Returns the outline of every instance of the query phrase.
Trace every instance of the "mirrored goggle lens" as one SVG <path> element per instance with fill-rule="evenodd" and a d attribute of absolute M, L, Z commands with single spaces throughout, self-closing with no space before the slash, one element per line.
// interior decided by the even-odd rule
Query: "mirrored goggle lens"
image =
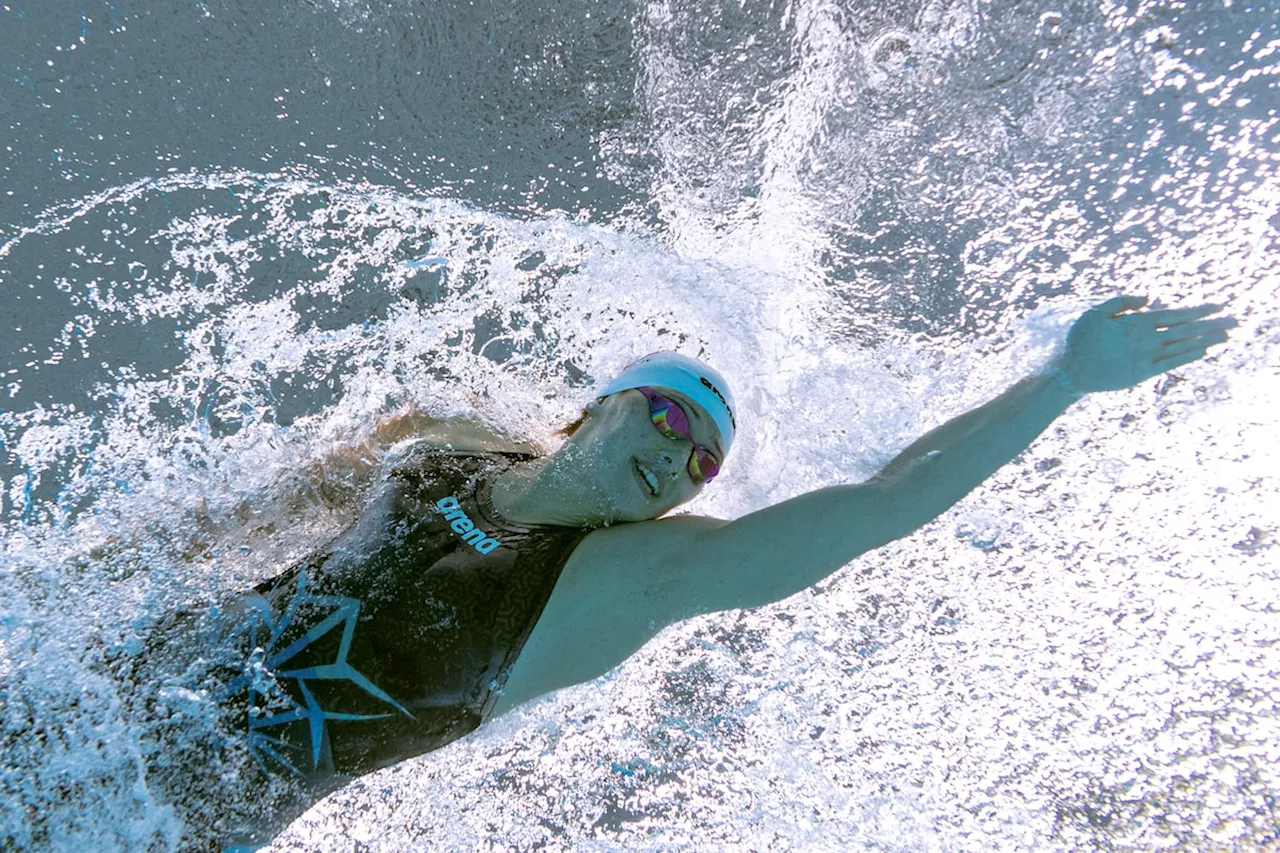
<path fill-rule="evenodd" d="M 709 481 L 718 474 L 718 464 L 713 456 L 707 451 L 699 447 L 695 449 L 691 456 L 689 466 L 690 473 L 696 480 Z"/>
<path fill-rule="evenodd" d="M 694 443 L 694 450 L 691 455 L 688 467 L 691 475 L 696 481 L 707 482 L 718 473 L 718 463 L 713 455 L 693 442 L 690 425 L 687 416 L 681 407 L 673 401 L 654 393 L 650 389 L 640 388 L 649 399 L 652 421 L 657 429 L 665 435 L 674 434 Z"/>
<path fill-rule="evenodd" d="M 673 432 L 680 436 L 691 440 L 689 423 L 687 417 L 681 408 L 672 401 L 662 398 L 650 400 L 651 416 L 654 423 L 662 432 Z"/>

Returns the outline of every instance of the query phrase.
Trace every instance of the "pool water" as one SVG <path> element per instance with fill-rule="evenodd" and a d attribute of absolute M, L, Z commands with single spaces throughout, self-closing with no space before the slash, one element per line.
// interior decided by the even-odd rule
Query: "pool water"
<path fill-rule="evenodd" d="M 1095 301 L 1126 291 L 1174 305 L 1224 301 L 1242 325 L 1213 357 L 1132 390 L 1087 398 L 981 489 L 915 535 L 858 560 L 812 590 L 760 610 L 715 614 L 670 628 L 609 676 L 521 708 L 439 751 L 353 782 L 298 819 L 271 850 L 1257 851 L 1280 847 L 1280 633 L 1276 539 L 1280 466 L 1272 401 L 1280 392 L 1280 11 L 1274 3 L 759 2 L 362 2 L 20 3 L 0 3 L 0 424 L 0 849 L 176 850 L 182 827 L 139 772 L 141 731 L 99 664 L 103 651 L 134 649 L 147 622 L 186 601 L 235 592 L 328 541 L 359 509 L 360 483 L 320 501 L 304 472 L 382 415 L 409 406 L 550 444 L 597 385 L 634 357 L 664 347 L 708 358 L 736 385 L 740 433 L 724 472 L 688 511 L 731 518 L 811 489 L 866 478 L 917 435 L 991 397 L 1051 358 L 1073 316 Z"/>

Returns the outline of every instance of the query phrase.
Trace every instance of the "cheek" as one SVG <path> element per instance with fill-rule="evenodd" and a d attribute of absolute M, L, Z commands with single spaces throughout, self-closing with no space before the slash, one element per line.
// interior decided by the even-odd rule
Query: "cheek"
<path fill-rule="evenodd" d="M 688 482 L 684 482 L 679 490 L 672 496 L 676 498 L 675 506 L 683 505 L 696 497 L 702 491 L 699 487 Z"/>
<path fill-rule="evenodd" d="M 696 497 L 701 491 L 701 487 L 693 483 L 686 473 L 682 473 L 677 480 L 669 485 L 667 493 L 663 502 L 665 506 L 664 512 L 672 510 L 687 503 Z"/>

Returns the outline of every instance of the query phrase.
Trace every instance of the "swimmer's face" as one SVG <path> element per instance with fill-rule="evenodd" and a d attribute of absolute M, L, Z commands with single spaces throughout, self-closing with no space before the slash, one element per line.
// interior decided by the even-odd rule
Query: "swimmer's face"
<path fill-rule="evenodd" d="M 689 461 L 694 446 L 687 438 L 667 436 L 653 425 L 648 399 L 637 389 L 612 394 L 591 407 L 589 416 L 569 440 L 564 449 L 576 458 L 585 470 L 584 484 L 592 493 L 586 496 L 596 507 L 606 522 L 639 521 L 653 519 L 690 500 L 700 492 L 703 484 L 690 474 Z M 724 453 L 718 431 L 710 417 L 701 407 L 678 392 L 655 386 L 654 391 L 668 397 L 684 410 L 689 421 L 692 438 L 722 461 Z"/>

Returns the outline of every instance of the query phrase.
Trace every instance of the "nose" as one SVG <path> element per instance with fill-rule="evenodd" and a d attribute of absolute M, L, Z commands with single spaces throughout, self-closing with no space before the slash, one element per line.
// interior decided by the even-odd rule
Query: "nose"
<path fill-rule="evenodd" d="M 662 468 L 662 472 L 668 475 L 671 479 L 675 479 L 678 475 L 682 464 L 676 454 L 670 451 L 664 451 L 659 454 L 657 461 Z"/>

